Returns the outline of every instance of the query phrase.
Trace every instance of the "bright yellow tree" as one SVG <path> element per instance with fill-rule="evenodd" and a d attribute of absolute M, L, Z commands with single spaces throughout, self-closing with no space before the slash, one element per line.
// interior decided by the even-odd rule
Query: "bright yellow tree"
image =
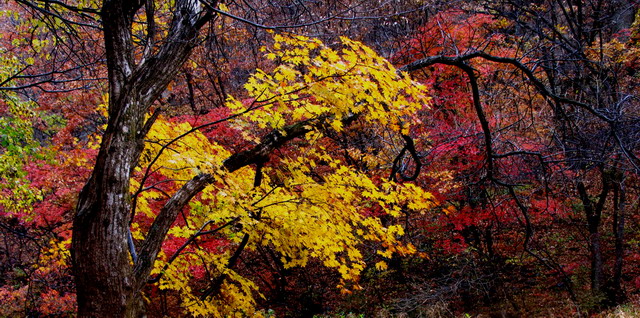
<path fill-rule="evenodd" d="M 399 242 L 404 230 L 400 225 L 386 225 L 377 217 L 363 213 L 375 206 L 382 214 L 397 217 L 403 211 L 425 212 L 436 204 L 431 194 L 409 183 L 402 184 L 368 175 L 342 162 L 322 142 L 326 133 L 344 131 L 354 119 L 386 130 L 392 143 L 401 144 L 410 127 L 412 115 L 429 101 L 423 85 L 415 83 L 370 49 L 360 43 L 343 38 L 339 48 L 330 48 L 316 39 L 291 35 L 274 35 L 275 42 L 264 54 L 277 65 L 272 71 L 257 70 L 245 86 L 252 100 L 243 103 L 229 96 L 227 106 L 233 110 L 233 125 L 245 131 L 245 139 L 254 140 L 254 147 L 234 154 L 208 139 L 198 130 L 185 123 L 177 125 L 164 118 L 157 119 L 149 135 L 136 178 L 131 180 L 131 192 L 135 198 L 135 211 L 147 219 L 162 218 L 162 211 L 153 211 L 152 202 L 163 199 L 165 193 L 145 182 L 150 174 L 161 175 L 173 191 L 179 191 L 196 175 L 207 176 L 206 184 L 188 207 L 188 224 L 176 225 L 167 230 L 169 237 L 186 239 L 188 243 L 205 234 L 214 234 L 226 241 L 222 249 L 191 248 L 189 253 L 170 255 L 161 251 L 151 273 L 161 288 L 179 291 L 185 309 L 195 316 L 256 315 L 255 300 L 260 294 L 254 282 L 232 270 L 238 254 L 261 245 L 269 246 L 279 254 L 285 267 L 305 266 L 313 257 L 340 274 L 342 282 L 338 287 L 346 291 L 358 288 L 359 274 L 367 267 L 361 249 L 364 242 L 375 242 L 382 258 L 416 253 L 414 246 Z M 274 150 L 297 138 L 301 147 L 273 164 L 262 166 Z M 193 264 L 206 267 L 211 277 L 206 289 L 194 290 Z M 146 240 L 149 226 L 133 222 L 133 237 L 139 241 Z M 381 155 L 367 157 L 372 165 L 390 168 Z M 256 141 L 250 131 L 256 127 L 271 131 Z M 376 268 L 385 269 L 384 261 L 375 264 Z"/>

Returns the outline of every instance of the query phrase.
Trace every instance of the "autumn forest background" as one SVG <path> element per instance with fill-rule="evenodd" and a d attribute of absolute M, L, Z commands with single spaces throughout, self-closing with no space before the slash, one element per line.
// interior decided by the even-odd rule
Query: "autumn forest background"
<path fill-rule="evenodd" d="M 401 0 L 340 1 L 220 0 L 0 0 L 0 317 L 175 317 L 179 316 L 234 317 L 631 317 L 640 315 L 640 3 L 636 0 L 479 0 L 475 1 Z"/>

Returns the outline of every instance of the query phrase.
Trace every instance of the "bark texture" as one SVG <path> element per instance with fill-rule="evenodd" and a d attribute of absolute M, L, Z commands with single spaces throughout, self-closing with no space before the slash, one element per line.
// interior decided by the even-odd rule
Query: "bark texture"
<path fill-rule="evenodd" d="M 127 244 L 131 206 L 129 192 L 131 172 L 139 158 L 146 129 L 145 115 L 188 57 L 195 44 L 199 30 L 210 16 L 202 12 L 200 2 L 193 0 L 176 0 L 173 19 L 165 43 L 153 54 L 149 53 L 137 62 L 134 58 L 131 29 L 134 14 L 147 4 L 141 0 L 105 0 L 101 12 L 107 61 L 109 85 L 109 120 L 92 175 L 80 194 L 74 222 L 72 243 L 73 263 L 78 299 L 78 317 L 135 317 L 143 314 L 139 293 L 146 279 L 141 279 L 150 269 L 157 254 L 158 243 L 144 242 L 146 248 L 137 263 L 133 264 Z M 161 216 L 177 212 L 190 198 L 178 192 L 164 208 Z M 174 222 L 169 217 L 165 222 Z M 158 239 L 157 234 L 149 239 Z"/>

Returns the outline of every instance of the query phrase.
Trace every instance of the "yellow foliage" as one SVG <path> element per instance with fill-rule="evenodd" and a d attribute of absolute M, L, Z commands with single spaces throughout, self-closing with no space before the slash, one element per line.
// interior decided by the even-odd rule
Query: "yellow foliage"
<path fill-rule="evenodd" d="M 246 112 L 244 116 L 257 123 L 262 127 L 282 128 L 288 123 L 302 119 L 316 118 L 325 115 L 333 115 L 334 119 L 330 123 L 337 132 L 342 129 L 341 119 L 346 116 L 358 115 L 371 122 L 384 125 L 398 132 L 407 132 L 406 124 L 402 120 L 403 116 L 409 116 L 425 106 L 428 100 L 425 87 L 421 84 L 412 81 L 407 74 L 399 73 L 390 63 L 362 44 L 345 38 L 341 38 L 343 49 L 339 51 L 325 46 L 318 40 L 301 36 L 283 35 L 275 35 L 275 45 L 270 49 L 265 49 L 267 58 L 275 61 L 279 64 L 271 74 L 258 69 L 245 85 L 251 97 L 255 98 L 258 107 L 250 112 Z M 242 104 L 234 101 L 228 105 L 238 113 L 247 111 Z"/>
<path fill-rule="evenodd" d="M 70 251 L 71 239 L 69 238 L 65 240 L 57 239 L 51 239 L 48 244 L 48 248 L 44 248 L 38 260 L 37 271 L 38 274 L 43 275 L 68 267 L 70 263 Z"/>
<path fill-rule="evenodd" d="M 277 252 L 286 268 L 305 266 L 313 258 L 338 272 L 343 280 L 338 287 L 347 292 L 346 286 L 357 289 L 359 276 L 368 265 L 361 250 L 366 241 L 375 242 L 381 256 L 389 258 L 395 253 L 402 255 L 416 253 L 415 247 L 399 242 L 405 230 L 399 225 L 385 225 L 369 211 L 396 216 L 403 210 L 423 212 L 435 206 L 435 200 L 431 194 L 411 184 L 401 184 L 389 181 L 378 181 L 333 157 L 331 151 L 313 142 L 322 138 L 322 131 L 314 130 L 305 137 L 310 146 L 297 154 L 280 160 L 277 165 L 264 167 L 262 184 L 257 188 L 253 184 L 254 169 L 249 166 L 229 174 L 223 167 L 223 162 L 230 156 L 229 152 L 186 124 L 174 124 L 160 117 L 153 127 L 141 161 L 142 170 L 161 174 L 176 189 L 196 174 L 209 172 L 216 180 L 191 201 L 188 224 L 173 227 L 168 234 L 173 238 L 190 238 L 206 225 L 208 230 L 232 221 L 238 226 L 228 226 L 216 233 L 225 243 L 217 250 L 194 248 L 180 256 L 168 266 L 160 283 L 160 288 L 178 291 L 185 309 L 194 316 L 240 316 L 261 315 L 255 308 L 255 298 L 259 293 L 255 284 L 226 266 L 243 236 L 248 235 L 247 251 L 266 245 Z M 318 40 L 299 36 L 275 35 L 275 45 L 270 49 L 265 49 L 267 57 L 280 64 L 270 73 L 259 70 L 249 79 L 245 87 L 256 101 L 250 110 L 232 96 L 227 99 L 227 106 L 237 113 L 243 113 L 235 123 L 240 126 L 255 124 L 276 129 L 305 119 L 328 118 L 328 124 L 336 131 L 344 130 L 342 118 L 354 115 L 373 124 L 387 127 L 397 135 L 407 132 L 409 117 L 427 102 L 425 89 L 394 69 L 391 64 L 360 43 L 343 38 L 341 50 L 329 49 Z M 215 277 L 225 276 L 220 292 L 207 301 L 201 301 L 197 292 L 192 290 L 194 274 L 188 269 L 192 266 L 204 266 Z M 150 209 L 150 201 L 165 199 L 160 191 L 151 188 L 140 192 L 136 199 L 136 211 L 152 218 L 157 212 Z M 155 265 L 154 274 L 160 273 L 168 257 L 162 252 Z M 132 180 L 132 194 L 141 188 L 139 180 Z M 134 237 L 141 238 L 140 225 L 134 224 Z M 379 262 L 374 266 L 379 270 L 386 270 L 386 263 Z M 324 169 L 320 176 L 310 173 L 320 168 Z"/>

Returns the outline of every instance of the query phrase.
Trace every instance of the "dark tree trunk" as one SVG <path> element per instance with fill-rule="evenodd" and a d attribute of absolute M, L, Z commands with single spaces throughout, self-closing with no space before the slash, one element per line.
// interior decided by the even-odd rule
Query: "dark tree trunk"
<path fill-rule="evenodd" d="M 132 269 L 127 242 L 130 205 L 129 194 L 129 180 L 135 142 L 131 135 L 114 132 L 115 123 L 111 123 L 105 134 L 93 175 L 81 193 L 74 222 L 72 247 L 74 255 L 74 267 L 79 309 L 79 316 L 112 316 L 116 317 L 133 316 L 125 313 L 135 313 L 135 295 Z M 128 127 L 136 127 L 129 119 Z"/>
<path fill-rule="evenodd" d="M 605 173 L 603 171 L 603 181 L 602 188 L 595 206 L 589 195 L 583 182 L 578 182 L 577 187 L 578 193 L 583 204 L 585 214 L 587 222 L 587 227 L 589 234 L 589 243 L 591 266 L 591 285 L 592 291 L 599 294 L 603 294 L 604 290 L 603 277 L 603 259 L 600 233 L 599 228 L 601 221 L 601 217 L 605 202 L 610 190 L 610 183 Z"/>
<path fill-rule="evenodd" d="M 613 277 L 611 291 L 609 296 L 611 303 L 618 304 L 624 301 L 625 296 L 621 284 L 624 250 L 624 237 L 625 213 L 626 200 L 623 181 L 622 181 L 614 185 L 614 200 L 613 231 L 615 239 L 615 258 L 613 272 Z"/>
<path fill-rule="evenodd" d="M 148 109 L 174 77 L 194 46 L 198 30 L 209 18 L 208 14 L 201 14 L 200 2 L 193 0 L 177 0 L 170 30 L 163 45 L 152 56 L 150 52 L 137 62 L 134 58 L 131 28 L 134 15 L 145 3 L 141 0 L 105 0 L 102 9 L 102 16 L 109 82 L 109 121 L 92 175 L 80 194 L 73 226 L 72 250 L 74 272 L 78 298 L 78 317 L 136 317 L 144 313 L 139 294 L 146 281 L 166 231 L 158 231 L 144 242 L 139 261 L 134 264 L 127 244 L 131 207 L 129 191 L 131 172 L 137 163 L 143 144 L 144 137 L 151 125 L 144 122 Z M 169 201 L 154 224 L 170 226 L 176 218 L 171 218 L 193 195 L 182 189 Z M 189 182 L 188 190 L 193 190 L 194 182 Z M 154 39 L 148 39 L 151 46 Z"/>

